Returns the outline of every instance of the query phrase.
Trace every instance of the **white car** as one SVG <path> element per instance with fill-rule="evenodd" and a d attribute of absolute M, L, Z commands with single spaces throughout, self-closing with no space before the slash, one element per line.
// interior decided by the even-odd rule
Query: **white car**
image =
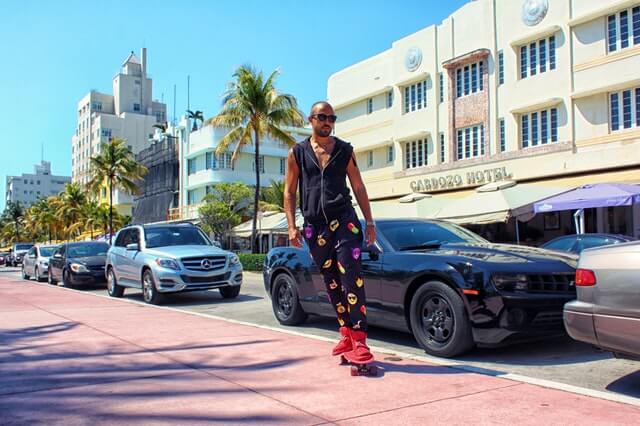
<path fill-rule="evenodd" d="M 54 245 L 41 245 L 39 244 L 32 247 L 23 258 L 22 267 L 22 279 L 29 279 L 33 277 L 38 281 L 43 281 L 47 280 L 48 274 L 48 267 L 49 259 L 57 247 Z"/>

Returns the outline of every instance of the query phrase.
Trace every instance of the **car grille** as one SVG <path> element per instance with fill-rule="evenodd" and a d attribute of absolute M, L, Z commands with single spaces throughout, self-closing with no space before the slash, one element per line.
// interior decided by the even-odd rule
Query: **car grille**
<path fill-rule="evenodd" d="M 569 273 L 554 273 L 552 274 L 528 274 L 528 286 L 527 291 L 533 293 L 559 293 L 574 294 L 576 293 L 575 284 L 575 274 Z"/>
<path fill-rule="evenodd" d="M 192 276 L 184 274 L 180 276 L 185 283 L 215 283 L 229 280 L 230 272 L 226 272 L 228 273 L 211 276 Z"/>
<path fill-rule="evenodd" d="M 209 271 L 213 271 L 222 269 L 226 266 L 227 260 L 226 256 L 200 256 L 198 257 L 190 257 L 181 259 L 182 263 L 186 269 L 196 271 L 204 272 Z M 206 265 L 206 261 L 208 261 L 209 267 L 203 266 L 203 261 Z"/>
<path fill-rule="evenodd" d="M 104 271 L 105 269 L 105 265 L 91 265 L 86 267 L 91 271 Z"/>
<path fill-rule="evenodd" d="M 536 315 L 531 324 L 535 326 L 556 326 L 563 323 L 563 314 L 562 310 L 557 312 L 541 312 Z"/>

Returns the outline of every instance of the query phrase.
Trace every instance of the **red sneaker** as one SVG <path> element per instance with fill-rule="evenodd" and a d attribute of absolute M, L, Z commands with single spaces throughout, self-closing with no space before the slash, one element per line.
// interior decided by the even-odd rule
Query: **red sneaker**
<path fill-rule="evenodd" d="M 373 356 L 370 351 L 369 347 L 366 345 L 366 341 L 367 333 L 365 332 L 351 329 L 350 332 L 352 343 L 353 350 L 349 352 L 346 352 L 342 355 L 350 362 L 356 364 L 367 364 L 373 360 Z"/>
<path fill-rule="evenodd" d="M 350 333 L 351 329 L 345 326 L 341 326 L 339 330 L 342 337 L 338 344 L 333 348 L 332 355 L 335 356 L 340 355 L 344 353 L 352 350 L 352 341 Z"/>

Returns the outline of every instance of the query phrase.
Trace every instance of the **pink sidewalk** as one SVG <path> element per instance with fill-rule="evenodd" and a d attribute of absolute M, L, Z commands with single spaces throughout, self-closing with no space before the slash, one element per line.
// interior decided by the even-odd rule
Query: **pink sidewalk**
<path fill-rule="evenodd" d="M 163 309 L 158 309 L 0 276 L 0 424 L 156 424 L 220 423 L 229 424 L 481 424 L 640 424 L 640 408 L 522 383 L 409 360 L 390 361 L 378 356 L 385 375 L 377 378 L 350 377 L 348 367 L 342 367 L 329 355 L 332 344 L 314 339 Z"/>

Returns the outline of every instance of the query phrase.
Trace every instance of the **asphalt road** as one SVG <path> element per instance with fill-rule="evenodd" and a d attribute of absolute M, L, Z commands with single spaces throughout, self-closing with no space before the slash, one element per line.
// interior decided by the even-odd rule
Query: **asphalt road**
<path fill-rule="evenodd" d="M 512 373 L 600 391 L 612 392 L 640 399 L 640 362 L 616 359 L 609 354 L 573 340 L 567 337 L 491 349 L 476 349 L 454 360 L 458 363 L 489 371 L 497 375 Z M 224 300 L 216 290 L 173 295 L 165 301 L 165 305 L 174 308 L 256 324 L 295 331 L 307 334 L 337 339 L 336 320 L 311 316 L 304 325 L 296 327 L 283 326 L 277 322 L 272 312 L 271 301 L 264 290 L 261 274 L 245 273 L 245 280 L 240 296 L 233 300 Z M 372 327 L 370 331 L 369 343 L 390 352 L 408 353 L 438 360 L 427 355 L 410 335 Z M 124 297 L 133 300 L 142 301 L 141 291 L 126 289 Z M 79 290 L 103 295 L 107 294 L 104 286 Z M 1 267 L 0 272 L 18 275 L 18 269 Z"/>

